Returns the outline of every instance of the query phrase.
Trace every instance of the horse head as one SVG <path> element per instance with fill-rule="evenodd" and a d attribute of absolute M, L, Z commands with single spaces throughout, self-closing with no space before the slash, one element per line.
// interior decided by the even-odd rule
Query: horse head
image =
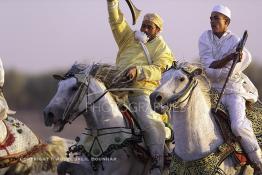
<path fill-rule="evenodd" d="M 167 112 L 168 109 L 173 108 L 181 108 L 185 107 L 192 93 L 192 92 L 197 85 L 198 83 L 197 77 L 202 74 L 202 69 L 198 67 L 190 65 L 186 63 L 177 66 L 175 61 L 172 66 L 164 72 L 163 76 L 162 77 L 160 86 L 150 95 L 150 99 L 152 108 L 157 112 L 162 114 L 166 112 Z"/>
<path fill-rule="evenodd" d="M 71 68 L 64 76 L 56 75 L 52 76 L 59 81 L 57 91 L 56 93 L 44 110 L 44 118 L 46 126 L 53 126 L 55 131 L 59 132 L 63 130 L 65 124 L 69 122 L 78 112 L 81 105 L 80 105 L 84 97 L 80 95 L 83 93 L 84 87 L 88 84 L 87 79 L 88 69 L 89 69 L 86 65 L 75 64 Z"/>
<path fill-rule="evenodd" d="M 117 120 L 117 118 L 122 116 L 117 106 L 115 101 L 110 94 L 108 88 L 113 88 L 117 85 L 119 88 L 121 85 L 119 78 L 122 74 L 115 67 L 103 64 L 85 65 L 81 65 L 77 64 L 72 66 L 72 67 L 64 76 L 54 75 L 54 79 L 55 78 L 59 80 L 57 91 L 56 93 L 47 106 L 44 110 L 44 117 L 46 126 L 54 126 L 54 130 L 58 132 L 62 131 L 66 123 L 71 123 L 75 119 L 83 113 L 89 126 L 95 128 L 112 126 L 117 125 L 123 126 L 122 120 Z"/>

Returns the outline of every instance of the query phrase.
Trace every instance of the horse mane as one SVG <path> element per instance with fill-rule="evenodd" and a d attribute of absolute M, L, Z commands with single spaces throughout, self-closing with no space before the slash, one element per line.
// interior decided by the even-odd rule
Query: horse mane
<path fill-rule="evenodd" d="M 91 75 L 92 76 L 98 80 L 104 83 L 107 88 L 125 88 L 130 87 L 130 86 L 132 83 L 132 81 L 128 80 L 125 75 L 126 74 L 126 70 L 122 70 L 115 66 L 109 64 L 101 63 L 95 63 L 93 64 L 74 64 L 67 72 L 64 76 L 65 78 L 72 77 L 76 74 L 83 72 L 87 75 Z"/>
<path fill-rule="evenodd" d="M 125 75 L 126 73 L 126 71 L 120 70 L 118 67 L 107 64 L 96 64 L 92 67 L 96 67 L 97 70 L 96 71 L 94 75 L 94 77 L 104 83 L 107 88 L 125 88 L 130 87 L 130 86 L 132 83 L 132 81 L 128 80 Z M 93 75 L 92 72 L 91 70 L 91 75 Z"/>

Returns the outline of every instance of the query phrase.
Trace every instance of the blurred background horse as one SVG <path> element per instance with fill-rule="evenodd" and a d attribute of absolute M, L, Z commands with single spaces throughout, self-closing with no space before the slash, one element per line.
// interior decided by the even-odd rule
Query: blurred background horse
<path fill-rule="evenodd" d="M 50 139 L 48 143 L 44 143 L 23 123 L 17 119 L 9 116 L 7 119 L 0 121 L 0 134 L 1 132 L 0 141 L 0 175 L 22 175 L 35 174 L 39 174 L 43 172 L 54 172 L 59 162 L 66 160 L 66 152 L 68 145 L 66 140 L 62 138 L 53 136 Z"/>

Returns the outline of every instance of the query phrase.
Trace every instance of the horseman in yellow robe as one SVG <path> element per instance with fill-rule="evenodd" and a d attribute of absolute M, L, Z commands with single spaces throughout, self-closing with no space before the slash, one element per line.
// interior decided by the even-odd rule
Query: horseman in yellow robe
<path fill-rule="evenodd" d="M 119 8 L 119 0 L 107 0 L 109 16 L 109 21 L 113 34 L 115 40 L 119 49 L 116 60 L 116 65 L 123 70 L 127 70 L 126 76 L 133 81 L 132 88 L 140 90 L 129 91 L 128 97 L 130 105 L 132 106 L 136 114 L 136 118 L 144 132 L 144 140 L 149 149 L 152 160 L 152 174 L 161 174 L 161 170 L 163 167 L 163 156 L 165 140 L 165 134 L 164 125 L 161 119 L 161 116 L 153 111 L 150 104 L 149 95 L 159 84 L 162 74 L 166 67 L 171 65 L 174 60 L 173 54 L 164 40 L 159 34 L 163 27 L 163 22 L 161 18 L 158 14 L 153 13 L 145 14 L 140 31 L 133 31 L 131 29 Z"/>

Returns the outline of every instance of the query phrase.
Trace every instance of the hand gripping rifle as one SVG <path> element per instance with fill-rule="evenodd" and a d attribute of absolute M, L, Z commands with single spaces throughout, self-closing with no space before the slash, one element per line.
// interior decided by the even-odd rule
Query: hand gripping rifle
<path fill-rule="evenodd" d="M 220 104 L 221 99 L 223 95 L 228 81 L 236 65 L 239 61 L 240 60 L 242 55 L 241 56 L 241 52 L 242 52 L 246 42 L 248 35 L 247 30 L 245 30 L 245 31 L 241 40 L 240 40 L 236 49 L 237 54 L 237 58 L 235 59 L 234 60 L 232 65 L 229 71 L 228 75 L 226 79 L 223 87 L 220 94 L 215 108 L 214 111 L 217 112 L 218 105 Z"/>
<path fill-rule="evenodd" d="M 126 2 L 128 5 L 131 12 L 133 21 L 133 25 L 135 25 L 138 18 L 141 12 L 141 10 L 137 9 L 134 5 L 131 0 L 126 0 Z"/>

